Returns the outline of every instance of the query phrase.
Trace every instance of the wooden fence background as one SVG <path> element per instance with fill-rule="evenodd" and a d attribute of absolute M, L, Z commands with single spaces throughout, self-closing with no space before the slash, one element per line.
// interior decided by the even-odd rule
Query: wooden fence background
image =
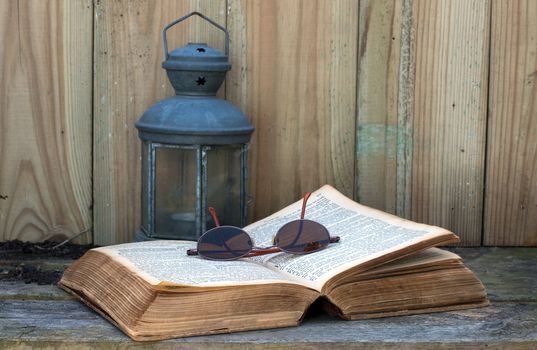
<path fill-rule="evenodd" d="M 256 128 L 251 148 L 251 192 L 255 199 L 253 219 L 263 217 L 327 182 L 358 201 L 414 220 L 447 227 L 461 236 L 463 245 L 537 245 L 537 1 L 527 0 L 186 0 L 2 0 L 0 10 L 0 240 L 19 239 L 36 241 L 86 232 L 76 241 L 103 244 L 129 241 L 140 222 L 140 147 L 134 123 L 152 103 L 173 93 L 160 66 L 162 59 L 161 30 L 165 24 L 193 10 L 199 10 L 227 28 L 231 35 L 231 60 L 233 67 L 220 94 L 239 106 L 251 119 Z M 196 18 L 170 32 L 172 49 L 189 41 L 204 41 L 221 49 L 224 40 L 221 33 Z"/>

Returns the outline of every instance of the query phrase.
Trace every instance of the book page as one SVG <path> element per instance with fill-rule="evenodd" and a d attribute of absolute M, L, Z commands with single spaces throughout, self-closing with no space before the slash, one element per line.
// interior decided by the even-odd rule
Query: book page
<path fill-rule="evenodd" d="M 215 261 L 204 259 L 198 256 L 190 256 L 186 254 L 187 249 L 196 248 L 196 242 L 184 241 L 165 240 L 160 241 L 153 241 L 123 244 L 93 249 L 111 256 L 133 270 L 152 285 L 176 289 L 179 291 L 180 287 L 208 287 L 276 283 L 286 283 L 301 284 L 296 281 L 277 272 L 248 259 L 243 259 L 232 261 Z"/>
<path fill-rule="evenodd" d="M 346 197 L 330 186 L 326 185 L 312 194 L 308 202 L 305 218 L 316 221 L 324 225 L 332 236 L 336 235 L 340 237 L 340 242 L 331 244 L 325 249 L 314 253 L 303 255 L 296 255 L 285 253 L 279 253 L 252 258 L 277 271 L 302 280 L 304 284 L 320 291 L 324 283 L 332 277 L 350 268 L 383 256 L 389 253 L 400 251 L 421 242 L 436 238 L 436 241 L 456 241 L 456 236 L 447 230 L 438 227 L 415 223 L 384 212 L 360 205 Z M 252 237 L 256 245 L 262 247 L 272 245 L 273 237 L 281 226 L 290 221 L 299 219 L 302 205 L 302 200 L 297 202 L 263 220 L 244 228 Z"/>

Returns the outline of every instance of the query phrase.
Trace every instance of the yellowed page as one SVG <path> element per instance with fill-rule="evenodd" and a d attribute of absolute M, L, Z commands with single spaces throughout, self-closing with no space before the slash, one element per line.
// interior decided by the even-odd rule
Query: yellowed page
<path fill-rule="evenodd" d="M 154 286 L 164 289 L 172 289 L 178 292 L 182 291 L 180 287 L 188 287 L 188 292 L 193 292 L 192 287 L 199 287 L 200 291 L 206 288 L 257 284 L 282 283 L 301 284 L 294 279 L 278 272 L 267 268 L 249 259 L 242 259 L 234 261 L 212 261 L 196 256 L 187 256 L 186 251 L 190 248 L 195 248 L 197 242 L 187 241 L 160 240 L 144 242 L 123 244 L 93 249 L 110 256 L 130 269 Z"/>
<path fill-rule="evenodd" d="M 391 253 L 407 251 L 411 248 L 426 242 L 436 242 L 429 245 L 456 241 L 457 237 L 452 233 L 442 228 L 413 222 L 357 203 L 346 197 L 329 185 L 326 185 L 311 195 L 308 204 L 305 218 L 316 221 L 327 227 L 330 233 L 341 237 L 340 242 L 331 244 L 325 250 L 305 255 L 296 255 L 281 253 L 252 258 L 272 269 L 293 278 L 299 278 L 303 284 L 320 291 L 327 280 L 351 268 L 381 258 Z M 299 218 L 302 204 L 300 200 L 276 213 L 245 228 L 258 246 L 269 246 L 279 227 L 288 222 Z"/>

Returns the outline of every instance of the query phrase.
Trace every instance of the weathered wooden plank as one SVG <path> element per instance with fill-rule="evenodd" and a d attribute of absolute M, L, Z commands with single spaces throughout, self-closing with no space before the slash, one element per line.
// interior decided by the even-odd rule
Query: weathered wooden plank
<path fill-rule="evenodd" d="M 452 250 L 461 256 L 464 260 L 465 265 L 476 274 L 485 286 L 488 296 L 491 301 L 512 301 L 527 302 L 525 301 L 537 302 L 537 276 L 535 272 L 535 266 L 537 266 L 537 250 L 533 248 L 456 248 Z"/>
<path fill-rule="evenodd" d="M 330 183 L 349 196 L 353 196 L 354 179 L 356 96 L 356 64 L 358 24 L 358 2 L 353 0 L 337 1 L 249 1 L 231 0 L 229 4 L 228 22 L 232 38 L 231 48 L 234 67 L 227 79 L 227 97 L 239 106 L 251 119 L 256 129 L 252 140 L 250 169 L 251 189 L 255 199 L 254 220 L 265 216 L 302 196 L 304 192 L 315 189 L 326 183 Z"/>
<path fill-rule="evenodd" d="M 91 128 L 92 16 L 93 6 L 91 0 L 37 1 L 23 1 L 9 0 L 0 3 L 0 89 L 0 240 L 19 239 L 33 241 L 41 241 L 54 236 L 74 237 L 77 233 L 91 228 Z M 79 241 L 91 241 L 91 234 L 85 234 Z"/>
<path fill-rule="evenodd" d="M 160 342 L 137 344 L 144 347 L 159 349 L 183 348 L 230 349 L 323 349 L 329 347 L 355 349 L 379 348 L 384 349 L 430 349 L 434 348 L 475 349 L 502 349 L 506 348 L 527 349 L 537 346 L 537 281 L 534 270 L 537 259 L 535 248 L 454 248 L 455 252 L 463 257 L 467 266 L 477 273 L 486 286 L 492 302 L 490 307 L 444 313 L 348 322 L 317 313 L 310 313 L 300 327 L 182 339 Z M 65 293 L 53 286 L 36 286 L 2 282 L 0 290 L 0 348 L 19 349 L 49 347 L 75 349 L 98 348 L 114 348 L 135 344 L 110 324 L 79 302 L 64 299 Z M 10 298 L 9 291 L 15 292 Z M 54 301 L 40 299 L 59 299 Z"/>
<path fill-rule="evenodd" d="M 482 225 L 486 113 L 490 1 L 471 0 L 441 1 L 413 0 L 412 16 L 414 35 L 415 70 L 412 169 L 412 198 L 411 219 L 448 228 L 460 236 L 463 245 L 479 245 L 481 241 Z"/>
<path fill-rule="evenodd" d="M 534 19 L 537 15 L 537 2 L 530 1 L 493 1 L 492 9 L 489 116 L 486 191 L 485 196 L 484 245 L 514 245 L 537 246 L 537 23 Z"/>
<path fill-rule="evenodd" d="M 26 259 L 14 259 L 11 257 L 6 258 L 8 259 L 0 258 L 0 268 L 4 268 L 11 265 L 22 264 L 35 266 L 39 266 L 40 268 L 49 270 L 54 269 L 63 270 L 67 267 L 74 262 L 74 260 L 68 259 L 42 258 L 44 257 L 33 259 L 30 258 Z"/>
<path fill-rule="evenodd" d="M 421 349 L 444 348 L 457 349 L 502 348 L 527 349 L 537 345 L 536 303 L 498 303 L 485 308 L 453 312 L 359 321 L 344 321 L 324 315 L 311 315 L 298 327 L 189 338 L 137 344 L 149 349 L 202 349 L 325 349 L 329 347 L 347 349 L 367 349 L 372 347 L 386 349 Z M 0 304 L 0 348 L 7 347 L 11 349 L 36 347 L 45 345 L 71 349 L 108 348 L 135 344 L 112 325 L 76 301 L 8 301 Z"/>
<path fill-rule="evenodd" d="M 226 23 L 225 0 L 213 1 L 185 0 L 179 1 L 167 0 L 121 1 L 104 0 L 96 2 L 95 23 L 94 128 L 94 185 L 95 243 L 101 245 L 130 241 L 140 222 L 140 145 L 134 123 L 148 107 L 157 101 L 174 93 L 161 66 L 163 58 L 162 39 L 162 29 L 168 23 L 194 10 L 198 10 L 222 25 Z M 204 41 L 215 47 L 224 48 L 224 37 L 221 32 L 195 17 L 173 29 L 169 33 L 169 49 L 184 45 L 188 41 Z"/>
<path fill-rule="evenodd" d="M 414 36 L 412 12 L 413 7 L 412 0 L 403 0 L 401 19 L 399 79 L 398 110 L 397 145 L 397 156 L 396 210 L 396 214 L 405 218 L 411 218 L 412 178 L 412 172 L 413 130 L 412 126 L 414 111 L 414 89 L 415 67 Z"/>
<path fill-rule="evenodd" d="M 357 126 L 356 186 L 355 190 L 356 198 L 360 203 L 392 213 L 397 213 L 397 159 L 399 75 L 401 42 L 402 0 L 394 1 L 389 0 L 375 1 L 360 1 L 358 65 Z"/>
<path fill-rule="evenodd" d="M 0 291 L 0 303 L 9 300 L 72 300 L 74 297 L 61 289 L 55 285 L 38 285 L 34 283 L 27 284 L 21 281 L 2 281 Z"/>

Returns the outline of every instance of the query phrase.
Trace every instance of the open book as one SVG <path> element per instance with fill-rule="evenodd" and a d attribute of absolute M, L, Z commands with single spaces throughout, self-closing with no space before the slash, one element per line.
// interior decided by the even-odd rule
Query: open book
<path fill-rule="evenodd" d="M 317 221 L 326 226 L 332 235 L 341 236 L 341 242 L 330 244 L 326 249 L 306 255 L 279 253 L 230 261 L 211 261 L 198 256 L 187 256 L 186 251 L 197 243 L 189 241 L 157 241 L 124 244 L 93 249 L 68 268 L 59 285 L 78 297 L 116 325 L 134 340 L 152 340 L 197 335 L 291 326 L 299 325 L 309 306 L 320 297 L 327 311 L 348 320 L 460 309 L 488 305 L 485 288 L 457 255 L 432 247 L 457 241 L 458 237 L 445 229 L 413 222 L 358 204 L 327 185 L 311 194 L 305 218 Z M 273 235 L 283 224 L 300 217 L 301 200 L 276 213 L 245 228 L 258 246 L 270 246 Z"/>

